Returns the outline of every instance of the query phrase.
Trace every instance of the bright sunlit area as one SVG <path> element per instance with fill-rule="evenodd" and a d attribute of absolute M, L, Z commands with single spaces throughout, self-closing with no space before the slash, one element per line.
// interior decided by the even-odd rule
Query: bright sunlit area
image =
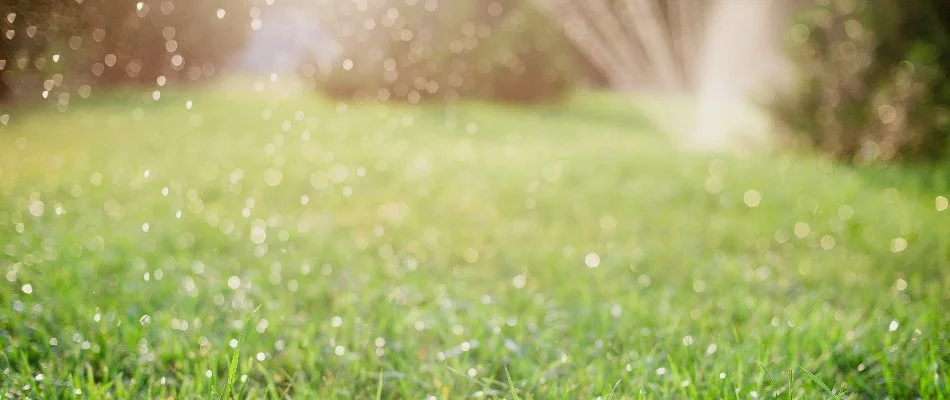
<path fill-rule="evenodd" d="M 843 0 L 0 0 L 0 399 L 168 399 L 950 399 L 950 163 L 950 3 L 941 1 Z"/>

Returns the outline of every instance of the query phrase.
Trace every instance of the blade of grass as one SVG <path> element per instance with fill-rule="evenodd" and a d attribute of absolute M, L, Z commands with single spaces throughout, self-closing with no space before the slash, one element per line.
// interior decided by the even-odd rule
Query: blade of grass
<path fill-rule="evenodd" d="M 231 397 L 231 394 L 236 375 L 241 346 L 246 333 L 246 329 L 252 317 L 257 313 L 261 306 L 260 305 L 249 314 L 245 320 L 238 342 L 238 344 L 233 352 L 229 367 L 228 380 L 223 392 L 221 394 L 221 398 L 227 397 Z"/>
<path fill-rule="evenodd" d="M 831 388 L 826 385 L 823 381 L 815 375 L 803 367 L 799 366 L 799 369 L 804 373 L 814 382 L 831 396 L 834 398 L 838 397 Z"/>
<path fill-rule="evenodd" d="M 515 386 L 509 371 L 507 367 L 507 364 L 505 364 L 504 369 L 506 373 L 507 380 L 508 382 L 509 392 L 514 400 L 520 400 L 520 398 L 517 394 L 515 390 Z"/>
<path fill-rule="evenodd" d="M 378 385 L 377 389 L 376 400 L 381 400 L 382 391 L 383 385 L 383 373 L 382 369 L 380 369 L 378 381 Z"/>

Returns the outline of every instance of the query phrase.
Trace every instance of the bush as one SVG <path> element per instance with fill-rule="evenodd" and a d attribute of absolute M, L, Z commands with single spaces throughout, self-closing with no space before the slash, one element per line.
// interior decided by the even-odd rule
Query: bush
<path fill-rule="evenodd" d="M 943 158 L 950 154 L 950 113 L 946 108 L 950 103 L 950 82 L 945 79 L 950 63 L 950 2 L 939 0 L 816 0 L 815 4 L 805 10 L 791 30 L 790 55 L 795 69 L 795 85 L 790 91 L 779 96 L 769 105 L 788 138 L 817 147 L 834 158 L 861 164 L 888 162 L 896 160 Z"/>
<path fill-rule="evenodd" d="M 325 25 L 340 45 L 342 53 L 330 63 L 319 63 L 304 70 L 317 88 L 336 96 L 417 102 L 429 100 L 452 100 L 460 98 L 474 98 L 526 102 L 535 102 L 559 97 L 569 89 L 573 83 L 572 63 L 576 56 L 561 38 L 560 33 L 538 12 L 522 1 L 469 1 L 445 2 L 393 0 L 373 3 L 366 9 L 358 10 L 354 2 L 335 2 L 324 14 Z"/>
<path fill-rule="evenodd" d="M 158 77 L 164 77 L 164 82 L 195 81 L 214 76 L 229 56 L 242 47 L 249 28 L 249 0 L 196 0 L 182 1 L 160 0 L 87 0 L 80 2 L 73 0 L 15 0 L 12 5 L 0 6 L 0 29 L 9 39 L 0 42 L 0 70 L 0 98 L 39 94 L 39 84 L 50 94 L 77 92 L 84 96 L 92 86 L 124 84 L 155 84 Z M 223 11 L 224 18 L 219 18 L 219 9 Z"/>

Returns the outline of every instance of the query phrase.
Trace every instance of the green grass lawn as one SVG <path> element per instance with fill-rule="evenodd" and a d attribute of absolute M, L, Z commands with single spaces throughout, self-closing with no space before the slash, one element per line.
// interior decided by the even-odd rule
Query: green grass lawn
<path fill-rule="evenodd" d="M 472 103 L 457 107 L 341 104 L 312 96 L 286 97 L 228 89 L 170 93 L 147 105 L 138 95 L 118 95 L 72 106 L 68 113 L 18 108 L 0 134 L 0 391 L 15 398 L 207 398 L 227 392 L 239 398 L 506 398 L 510 399 L 675 398 L 948 398 L 950 365 L 950 209 L 950 168 L 850 169 L 809 157 L 761 153 L 743 158 L 679 152 L 633 103 L 605 95 L 584 95 L 565 104 L 531 109 Z M 231 359 L 237 360 L 229 389 Z"/>

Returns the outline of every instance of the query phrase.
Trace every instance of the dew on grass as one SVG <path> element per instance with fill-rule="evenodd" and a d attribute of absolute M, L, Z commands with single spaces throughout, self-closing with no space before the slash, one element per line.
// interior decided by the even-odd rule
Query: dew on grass
<path fill-rule="evenodd" d="M 712 355 L 716 353 L 718 349 L 718 347 L 716 343 L 711 343 L 711 344 L 707 346 L 706 353 L 708 355 Z"/>
<path fill-rule="evenodd" d="M 692 287 L 694 292 L 697 293 L 703 293 L 706 289 L 706 283 L 702 280 L 695 280 L 693 283 Z"/>
<path fill-rule="evenodd" d="M 257 222 L 261 220 L 257 220 L 252 226 L 249 235 L 250 241 L 257 245 L 265 244 L 267 237 L 266 227 L 263 223 Z"/>
<path fill-rule="evenodd" d="M 895 283 L 895 287 L 898 291 L 902 291 L 906 290 L 908 285 L 906 281 L 903 279 L 898 279 Z"/>
<path fill-rule="evenodd" d="M 275 168 L 269 168 L 265 173 L 264 181 L 266 185 L 270 187 L 274 187 L 279 186 L 283 179 L 283 175 L 279 169 Z"/>
<path fill-rule="evenodd" d="M 28 209 L 31 215 L 35 217 L 40 217 L 44 214 L 45 210 L 45 203 L 39 200 L 35 200 L 30 202 Z"/>
<path fill-rule="evenodd" d="M 344 355 L 346 350 L 345 349 L 343 346 L 339 345 L 334 348 L 334 354 L 336 354 L 338 356 L 342 356 Z"/>
<path fill-rule="evenodd" d="M 761 202 L 761 195 L 757 190 L 751 189 L 745 192 L 743 196 L 743 201 L 746 206 L 750 208 L 754 208 L 758 206 Z"/>
<path fill-rule="evenodd" d="M 623 310 L 620 304 L 615 304 L 611 307 L 610 311 L 611 315 L 615 318 L 619 318 L 622 314 Z"/>
<path fill-rule="evenodd" d="M 23 284 L 21 288 L 22 292 L 26 294 L 32 294 L 33 292 L 33 288 L 31 284 Z"/>
<path fill-rule="evenodd" d="M 512 278 L 512 285 L 517 289 L 521 289 L 525 287 L 527 282 L 527 277 L 523 274 L 519 274 Z"/>
<path fill-rule="evenodd" d="M 264 361 L 266 357 L 265 353 L 261 352 L 258 352 L 256 355 L 256 359 L 261 362 L 263 362 Z M 341 355 L 343 354 L 339 354 L 337 355 Z"/>
<path fill-rule="evenodd" d="M 464 250 L 462 256 L 466 263 L 473 264 L 478 262 L 480 254 L 478 250 L 474 248 L 468 248 Z"/>
<path fill-rule="evenodd" d="M 950 205 L 950 201 L 947 197 L 943 196 L 937 196 L 935 202 L 935 207 L 938 212 L 941 212 L 947 210 Z"/>
<path fill-rule="evenodd" d="M 585 255 L 584 261 L 585 265 L 589 268 L 598 268 L 601 262 L 601 258 L 598 254 L 593 252 L 590 252 Z"/>
<path fill-rule="evenodd" d="M 241 284 L 241 280 L 239 277 L 235 276 L 230 276 L 227 281 L 228 287 L 234 290 L 240 288 Z"/>
<path fill-rule="evenodd" d="M 895 320 L 893 320 L 889 323 L 888 328 L 888 329 L 890 332 L 894 332 L 899 328 L 900 324 Z"/>
<path fill-rule="evenodd" d="M 256 327 L 256 331 L 260 334 L 264 333 L 269 326 L 269 321 L 266 319 L 262 319 L 257 323 Z"/>
<path fill-rule="evenodd" d="M 139 321 L 142 326 L 146 326 L 150 324 L 151 322 L 151 316 L 147 314 L 145 314 L 140 317 Z"/>
<path fill-rule="evenodd" d="M 213 375 L 211 370 L 210 369 L 205 371 L 205 377 L 207 378 L 211 378 L 212 376 Z"/>
<path fill-rule="evenodd" d="M 229 342 L 229 347 L 233 348 L 231 349 L 235 349 L 237 348 L 239 343 L 237 339 L 231 339 Z"/>
<path fill-rule="evenodd" d="M 656 375 L 661 376 L 665 375 L 667 371 L 666 368 L 662 367 L 656 369 Z"/>
<path fill-rule="evenodd" d="M 794 226 L 794 235 L 800 239 L 803 239 L 808 236 L 811 230 L 808 224 L 804 222 L 797 222 Z"/>
<path fill-rule="evenodd" d="M 478 373 L 478 371 L 474 368 L 470 368 L 467 372 L 468 376 L 472 378 L 476 377 Z"/>
<path fill-rule="evenodd" d="M 638 277 L 637 280 L 638 285 L 642 288 L 646 288 L 650 286 L 651 282 L 651 278 L 647 275 L 643 274 Z"/>
<path fill-rule="evenodd" d="M 901 237 L 897 237 L 892 240 L 890 247 L 891 252 L 896 253 L 902 252 L 907 249 L 908 245 L 907 240 Z"/>
<path fill-rule="evenodd" d="M 331 320 L 331 326 L 335 328 L 342 326 L 343 322 L 342 318 L 339 316 L 334 316 Z"/>

